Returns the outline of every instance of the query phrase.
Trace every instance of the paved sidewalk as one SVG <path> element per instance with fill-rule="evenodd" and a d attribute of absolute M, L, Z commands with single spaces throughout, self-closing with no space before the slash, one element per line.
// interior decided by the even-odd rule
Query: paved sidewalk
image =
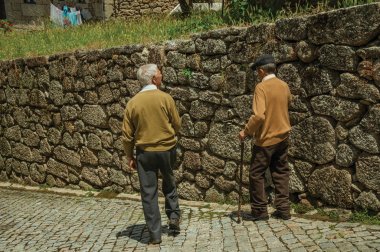
<path fill-rule="evenodd" d="M 274 220 L 257 222 L 245 221 L 241 224 L 235 223 L 229 216 L 230 211 L 224 207 L 210 207 L 206 204 L 201 207 L 196 203 L 197 207 L 182 205 L 183 220 L 181 224 L 182 232 L 175 237 L 168 234 L 167 226 L 163 227 L 164 232 L 162 245 L 147 245 L 149 238 L 145 225 L 140 202 L 117 199 L 105 199 L 93 197 L 82 197 L 14 190 L 0 189 L 0 251 L 135 251 L 310 251 L 380 251 L 380 226 L 367 226 L 354 223 L 337 223 L 308 220 L 294 217 L 288 221 Z M 163 215 L 164 225 L 167 220 Z"/>

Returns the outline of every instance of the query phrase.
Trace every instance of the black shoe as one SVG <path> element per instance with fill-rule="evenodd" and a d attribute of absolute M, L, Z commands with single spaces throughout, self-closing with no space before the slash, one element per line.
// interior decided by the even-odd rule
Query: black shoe
<path fill-rule="evenodd" d="M 284 213 L 277 210 L 276 211 L 272 213 L 271 217 L 274 218 L 278 219 L 287 220 L 291 219 L 291 215 L 288 213 Z"/>
<path fill-rule="evenodd" d="M 179 232 L 180 230 L 180 225 L 179 227 L 180 220 L 178 219 L 170 219 L 169 222 L 169 230 Z"/>
<path fill-rule="evenodd" d="M 255 214 L 251 213 L 252 214 L 247 214 L 243 216 L 243 220 L 252 221 L 265 221 L 269 220 L 269 216 L 267 215 L 261 215 L 259 216 Z"/>
<path fill-rule="evenodd" d="M 160 239 L 151 239 L 149 242 L 149 244 L 154 244 L 152 245 L 159 244 L 163 241 Z"/>

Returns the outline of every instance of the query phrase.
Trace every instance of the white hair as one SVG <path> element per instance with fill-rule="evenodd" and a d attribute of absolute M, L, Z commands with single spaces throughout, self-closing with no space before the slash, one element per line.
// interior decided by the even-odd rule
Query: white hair
<path fill-rule="evenodd" d="M 137 78 L 141 85 L 143 86 L 147 85 L 152 84 L 152 80 L 153 78 L 156 74 L 159 69 L 158 68 L 156 64 L 147 64 L 140 67 L 137 72 Z"/>

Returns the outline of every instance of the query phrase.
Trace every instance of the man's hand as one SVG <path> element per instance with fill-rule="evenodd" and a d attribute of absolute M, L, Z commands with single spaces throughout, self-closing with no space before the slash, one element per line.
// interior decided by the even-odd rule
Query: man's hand
<path fill-rule="evenodd" d="M 133 157 L 132 159 L 129 159 L 128 163 L 130 168 L 134 170 L 136 170 L 137 166 L 136 168 L 136 161 Z"/>
<path fill-rule="evenodd" d="M 244 141 L 247 136 L 248 138 L 248 135 L 246 134 L 244 130 L 243 130 L 239 132 L 239 137 L 240 141 Z"/>

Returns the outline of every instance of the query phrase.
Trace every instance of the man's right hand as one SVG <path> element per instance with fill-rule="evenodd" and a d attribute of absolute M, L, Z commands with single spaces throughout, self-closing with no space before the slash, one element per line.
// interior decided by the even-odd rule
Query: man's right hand
<path fill-rule="evenodd" d="M 134 170 L 136 170 L 137 166 L 136 168 L 136 161 L 133 157 L 132 159 L 130 159 L 128 163 L 130 168 Z"/>

